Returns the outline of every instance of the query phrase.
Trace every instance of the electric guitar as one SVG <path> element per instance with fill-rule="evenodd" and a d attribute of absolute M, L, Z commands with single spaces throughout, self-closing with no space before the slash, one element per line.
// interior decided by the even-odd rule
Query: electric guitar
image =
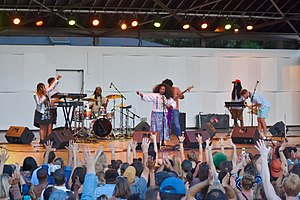
<path fill-rule="evenodd" d="M 186 87 L 188 88 L 173 98 L 175 101 L 181 97 L 181 96 L 187 92 L 190 92 L 192 88 L 193 90 L 194 86 L 192 85 L 188 87 Z"/>

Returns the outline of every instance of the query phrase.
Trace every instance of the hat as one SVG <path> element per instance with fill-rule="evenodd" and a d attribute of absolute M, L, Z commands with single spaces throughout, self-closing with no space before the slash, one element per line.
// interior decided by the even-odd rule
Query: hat
<path fill-rule="evenodd" d="M 128 169 L 127 167 L 123 175 L 125 177 L 126 177 L 129 183 L 130 184 L 134 182 L 135 180 L 136 170 L 133 166 L 129 166 Z"/>
<path fill-rule="evenodd" d="M 240 83 L 242 82 L 238 79 L 234 79 L 236 80 L 232 81 L 232 83 Z"/>
<path fill-rule="evenodd" d="M 171 176 L 167 173 L 169 172 L 163 171 L 159 171 L 161 172 L 156 172 L 155 175 L 155 181 L 156 185 L 160 186 L 162 183 L 166 178 L 170 177 Z"/>
<path fill-rule="evenodd" d="M 173 177 L 168 177 L 170 178 L 166 178 L 162 183 L 160 187 L 160 193 L 175 194 L 181 194 L 185 195 L 186 194 L 186 190 L 184 182 L 181 179 Z"/>
<path fill-rule="evenodd" d="M 277 178 L 281 175 L 282 171 L 281 170 L 281 163 L 279 159 L 275 159 L 271 161 L 270 165 L 270 169 L 272 177 Z"/>

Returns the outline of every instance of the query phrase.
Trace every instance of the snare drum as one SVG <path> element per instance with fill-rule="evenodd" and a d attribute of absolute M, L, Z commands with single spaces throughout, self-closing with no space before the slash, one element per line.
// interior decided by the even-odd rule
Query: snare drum
<path fill-rule="evenodd" d="M 84 118 L 90 120 L 88 119 L 93 119 L 93 115 L 92 111 L 88 109 L 89 110 L 85 110 L 84 113 Z"/>
<path fill-rule="evenodd" d="M 109 120 L 108 120 L 104 118 L 100 118 L 95 120 L 91 123 L 91 125 L 92 129 L 95 135 L 99 136 L 100 137 L 105 137 L 109 135 L 111 133 L 112 129 L 112 125 Z"/>

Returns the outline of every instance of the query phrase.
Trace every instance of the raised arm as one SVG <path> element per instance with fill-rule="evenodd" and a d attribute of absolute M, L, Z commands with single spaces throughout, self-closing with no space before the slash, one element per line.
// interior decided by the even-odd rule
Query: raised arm
<path fill-rule="evenodd" d="M 3 171 L 5 163 L 8 159 L 9 157 L 8 151 L 6 149 L 3 151 L 1 151 L 0 158 L 0 175 L 3 174 Z"/>
<path fill-rule="evenodd" d="M 180 149 L 180 154 L 182 162 L 184 159 L 185 161 L 185 155 L 183 143 L 185 139 L 184 135 L 182 135 L 178 137 L 179 141 Z"/>
<path fill-rule="evenodd" d="M 157 137 L 156 133 L 154 133 L 150 135 L 151 140 L 152 138 L 154 150 L 156 154 L 156 157 L 158 158 L 158 150 L 157 141 Z M 156 158 L 156 163 L 158 163 L 158 159 L 157 160 Z"/>
<path fill-rule="evenodd" d="M 237 162 L 237 150 L 236 146 L 232 141 L 232 139 L 229 139 L 228 141 L 229 145 L 233 148 L 233 152 L 232 159 L 233 168 L 236 166 Z"/>
<path fill-rule="evenodd" d="M 199 149 L 199 158 L 198 156 L 199 161 L 203 162 L 203 150 L 202 146 L 203 140 L 202 142 L 202 137 L 199 133 L 196 138 L 197 138 Z"/>
<path fill-rule="evenodd" d="M 199 183 L 189 188 L 188 192 L 187 190 L 186 198 L 187 200 L 191 200 L 195 199 L 195 195 L 200 191 L 209 186 L 208 180 L 206 180 L 204 181 Z"/>
<path fill-rule="evenodd" d="M 44 145 L 46 149 L 44 158 L 43 162 L 44 164 L 48 164 L 49 156 L 49 155 L 51 151 L 55 151 L 57 149 L 53 148 L 52 149 L 53 142 L 49 140 Z"/>
<path fill-rule="evenodd" d="M 225 154 L 224 145 L 224 140 L 222 136 L 219 141 L 220 142 L 221 150 L 222 153 Z"/>
<path fill-rule="evenodd" d="M 258 149 L 261 155 L 262 159 L 262 166 L 261 171 L 263 187 L 266 195 L 267 199 L 278 200 L 282 199 L 278 196 L 277 196 L 273 186 L 270 181 L 269 167 L 268 164 L 268 156 L 270 149 L 271 148 L 267 148 L 264 141 L 260 140 L 261 141 L 257 141 L 256 149 Z"/>

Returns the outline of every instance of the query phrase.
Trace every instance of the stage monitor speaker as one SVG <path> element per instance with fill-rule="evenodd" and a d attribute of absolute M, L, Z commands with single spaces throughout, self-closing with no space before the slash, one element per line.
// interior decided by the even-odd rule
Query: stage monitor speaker
<path fill-rule="evenodd" d="M 69 129 L 64 129 L 66 130 L 54 130 L 44 139 L 43 143 L 46 144 L 49 140 L 53 142 L 53 147 L 57 149 L 64 149 L 67 145 L 68 147 L 69 140 L 75 140 L 75 137 L 74 139 L 73 135 Z"/>
<path fill-rule="evenodd" d="M 210 139 L 212 139 L 216 133 L 217 132 L 215 128 L 212 124 L 213 123 L 207 122 L 209 123 L 204 124 L 203 129 L 207 131 L 209 133 Z M 205 141 L 204 139 L 203 141 Z"/>
<path fill-rule="evenodd" d="M 217 129 L 229 129 L 229 115 L 225 114 L 202 114 L 200 112 L 198 116 L 197 114 L 197 124 L 198 128 L 203 128 L 204 125 L 209 122 Z"/>
<path fill-rule="evenodd" d="M 135 127 L 135 131 L 150 131 L 150 126 L 146 121 L 142 121 Z"/>
<path fill-rule="evenodd" d="M 190 148 L 199 148 L 198 142 L 197 140 L 197 136 L 200 134 L 202 138 L 203 143 L 204 142 L 208 139 L 210 139 L 210 135 L 209 135 L 208 131 L 204 130 L 195 130 L 191 131 L 186 131 L 184 135 L 185 137 L 184 146 Z"/>
<path fill-rule="evenodd" d="M 238 144 L 256 144 L 260 137 L 260 135 L 256 127 L 234 127 L 233 131 L 231 136 L 233 143 Z"/>
<path fill-rule="evenodd" d="M 23 144 L 27 144 L 31 143 L 34 137 L 34 135 L 27 127 L 19 126 L 10 126 L 10 127 L 5 136 L 6 140 L 10 143 Z"/>
<path fill-rule="evenodd" d="M 279 122 L 278 122 L 272 126 L 269 130 L 272 135 L 276 137 L 285 137 L 285 124 L 281 121 Z"/>
<path fill-rule="evenodd" d="M 184 132 L 186 129 L 186 113 L 180 113 L 179 118 L 181 132 Z M 172 123 L 172 133 L 175 133 L 176 132 L 175 127 Z"/>
<path fill-rule="evenodd" d="M 141 150 L 141 146 L 143 138 L 149 138 L 151 142 L 149 148 L 149 149 L 153 148 L 153 143 L 151 138 L 150 138 L 151 134 L 157 133 L 156 134 L 156 140 L 158 148 L 159 150 L 160 146 L 160 134 L 159 132 L 145 131 L 134 131 L 133 134 L 133 141 L 137 141 L 137 145 L 138 144 L 136 149 L 139 150 Z"/>

